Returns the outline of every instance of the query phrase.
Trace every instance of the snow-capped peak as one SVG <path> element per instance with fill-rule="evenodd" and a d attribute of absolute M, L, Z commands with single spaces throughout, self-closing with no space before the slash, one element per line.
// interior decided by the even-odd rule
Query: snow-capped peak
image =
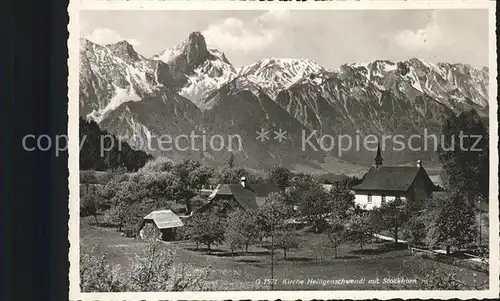
<path fill-rule="evenodd" d="M 277 58 L 267 58 L 250 65 L 244 67 L 239 70 L 238 75 L 247 77 L 250 80 L 261 86 L 270 97 L 275 98 L 279 92 L 289 87 L 302 78 L 311 74 L 323 71 L 325 69 L 313 61 L 309 59 Z"/>
<path fill-rule="evenodd" d="M 175 47 L 167 49 L 152 57 L 153 60 L 160 60 L 170 65 L 178 72 L 184 74 L 186 78 L 186 82 L 180 89 L 179 93 L 183 96 L 189 99 L 195 104 L 199 106 L 205 97 L 214 90 L 219 88 L 226 83 L 233 79 L 236 75 L 236 71 L 226 57 L 224 53 L 216 49 L 208 49 L 206 42 L 203 36 L 200 32 L 192 32 L 188 38 Z"/>

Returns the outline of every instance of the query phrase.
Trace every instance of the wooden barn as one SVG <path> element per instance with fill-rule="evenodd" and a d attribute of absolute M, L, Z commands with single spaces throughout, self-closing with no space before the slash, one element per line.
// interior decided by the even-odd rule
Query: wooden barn
<path fill-rule="evenodd" d="M 170 210 L 161 210 L 157 211 L 154 211 L 145 216 L 141 225 L 139 235 L 141 239 L 146 239 L 157 238 L 164 241 L 170 241 L 175 240 L 176 233 L 176 229 L 184 226 L 182 222 L 179 217 L 175 213 Z"/>

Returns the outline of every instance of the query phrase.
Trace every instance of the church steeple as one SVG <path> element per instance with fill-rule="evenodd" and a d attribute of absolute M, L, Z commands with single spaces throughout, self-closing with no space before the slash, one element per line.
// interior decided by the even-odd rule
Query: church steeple
<path fill-rule="evenodd" d="M 383 163 L 383 159 L 381 155 L 380 143 L 378 144 L 377 153 L 375 159 L 375 166 L 378 167 L 382 166 Z"/>

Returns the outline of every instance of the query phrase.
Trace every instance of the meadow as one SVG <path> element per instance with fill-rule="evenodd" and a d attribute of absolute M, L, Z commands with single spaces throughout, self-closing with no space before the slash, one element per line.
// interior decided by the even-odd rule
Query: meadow
<path fill-rule="evenodd" d="M 368 244 L 361 251 L 358 245 L 347 243 L 340 245 L 338 252 L 338 258 L 334 258 L 333 250 L 325 236 L 301 229 L 298 233 L 300 243 L 297 249 L 288 251 L 286 260 L 282 250 L 274 250 L 273 262 L 274 290 L 367 290 L 420 289 L 427 280 L 427 271 L 434 270 L 446 275 L 455 274 L 459 280 L 470 285 L 488 282 L 488 274 L 419 256 L 411 255 L 405 245 L 379 241 Z M 225 244 L 214 247 L 210 252 L 201 245 L 197 250 L 195 243 L 188 241 L 164 242 L 162 247 L 172 249 L 176 255 L 176 262 L 198 268 L 207 268 L 210 272 L 206 282 L 206 287 L 216 290 L 271 290 L 271 252 L 269 242 L 257 242 L 249 247 L 248 252 L 238 251 L 233 254 Z M 96 252 L 105 253 L 111 265 L 120 265 L 122 269 L 127 270 L 131 261 L 144 247 L 145 242 L 123 236 L 114 228 L 99 227 L 92 225 L 92 219 L 83 218 L 80 224 L 80 235 L 81 247 L 96 246 Z"/>

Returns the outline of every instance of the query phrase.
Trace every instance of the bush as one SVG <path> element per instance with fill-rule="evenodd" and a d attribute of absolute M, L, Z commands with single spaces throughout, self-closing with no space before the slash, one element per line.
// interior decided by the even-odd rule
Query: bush
<path fill-rule="evenodd" d="M 100 183 L 95 171 L 91 170 L 81 170 L 80 173 L 80 183 L 83 184 L 100 184 Z"/>
<path fill-rule="evenodd" d="M 174 265 L 175 259 L 175 253 L 170 250 L 162 247 L 162 243 L 157 241 L 151 240 L 133 260 L 130 271 L 126 273 L 120 273 L 120 266 L 112 267 L 106 258 L 106 254 L 96 254 L 95 248 L 86 249 L 83 245 L 80 249 L 82 253 L 80 260 L 80 274 L 81 280 L 80 287 L 82 292 L 117 292 L 121 291 L 140 292 L 163 291 L 184 291 L 203 290 L 205 287 L 205 280 L 208 275 L 209 268 L 205 269 L 195 269 L 190 266 L 183 264 Z"/>
<path fill-rule="evenodd" d="M 97 217 L 99 206 L 99 201 L 97 197 L 88 195 L 86 195 L 80 198 L 80 215 L 81 217 L 92 216 L 94 217 L 94 221 L 97 226 L 98 222 Z"/>
<path fill-rule="evenodd" d="M 160 291 L 179 291 L 201 289 L 202 285 L 201 281 L 206 277 L 206 271 L 196 270 L 183 265 L 174 266 L 174 262 L 175 254 L 169 249 L 161 248 L 161 242 L 151 240 L 145 247 L 142 253 L 136 256 L 133 263 L 132 262 L 130 277 L 128 284 L 128 290 L 137 292 Z"/>
<path fill-rule="evenodd" d="M 124 290 L 124 282 L 120 277 L 120 266 L 112 267 L 111 266 L 106 258 L 106 254 L 95 255 L 96 251 L 94 247 L 88 249 L 81 245 L 80 248 L 81 253 L 80 258 L 80 288 L 82 292 L 116 292 Z"/>

